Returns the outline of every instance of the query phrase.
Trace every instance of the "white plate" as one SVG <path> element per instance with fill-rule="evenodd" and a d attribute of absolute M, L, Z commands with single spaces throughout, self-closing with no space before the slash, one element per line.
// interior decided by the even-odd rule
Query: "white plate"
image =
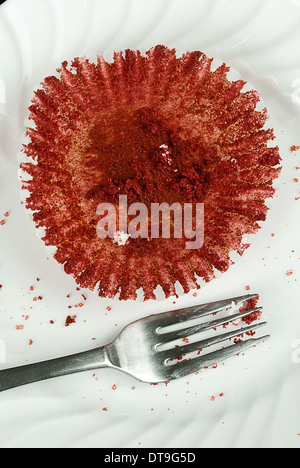
<path fill-rule="evenodd" d="M 300 152 L 291 154 L 289 147 L 300 144 L 299 128 L 300 124 L 300 2 L 293 0 L 109 0 L 8 0 L 0 9 L 0 222 L 9 210 L 5 226 L 0 225 L 0 325 L 0 344 L 6 344 L 6 364 L 0 364 L 4 368 L 80 351 L 108 342 L 131 320 L 173 307 L 209 301 L 244 293 L 246 284 L 251 286 L 251 291 L 260 293 L 272 338 L 270 342 L 211 370 L 165 385 L 150 386 L 112 370 L 100 370 L 39 383 L 0 394 L 0 447 L 144 447 L 159 448 L 182 447 L 300 447 L 300 367 L 299 261 L 300 251 L 299 232 L 300 186 L 293 180 L 299 178 Z M 53 74 L 63 60 L 83 55 L 93 58 L 104 52 L 129 48 L 145 50 L 158 43 L 184 50 L 201 50 L 230 64 L 258 89 L 267 105 L 279 142 L 284 167 L 279 189 L 266 222 L 250 248 L 237 265 L 198 293 L 198 297 L 185 296 L 174 302 L 121 303 L 98 298 L 90 292 L 76 290 L 73 279 L 64 274 L 59 265 L 45 253 L 44 244 L 37 238 L 34 226 L 20 201 L 20 183 L 17 177 L 19 152 L 33 90 L 46 76 Z M 63 326 L 68 313 L 77 314 L 77 323 L 67 327 Z M 84 301 L 83 308 L 67 308 Z M 24 329 L 16 330 L 17 325 L 24 325 Z M 40 295 L 44 300 L 33 301 Z M 88 299 L 83 301 L 82 292 Z"/>

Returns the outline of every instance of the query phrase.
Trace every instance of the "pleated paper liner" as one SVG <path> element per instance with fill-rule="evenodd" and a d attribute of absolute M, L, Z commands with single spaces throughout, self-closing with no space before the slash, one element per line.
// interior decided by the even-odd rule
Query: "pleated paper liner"
<path fill-rule="evenodd" d="M 115 54 L 112 63 L 99 56 L 95 64 L 86 58 L 76 58 L 71 65 L 63 63 L 56 76 L 47 77 L 35 93 L 29 111 L 34 125 L 27 128 L 27 141 L 23 150 L 28 160 L 21 164 L 23 187 L 27 194 L 26 204 L 37 227 L 45 230 L 44 243 L 55 248 L 55 258 L 81 287 L 96 290 L 100 296 L 134 300 L 142 289 L 144 300 L 155 299 L 159 287 L 167 298 L 178 294 L 178 283 L 184 294 L 200 287 L 198 279 L 209 283 L 215 276 L 215 271 L 224 272 L 232 265 L 231 252 L 237 252 L 242 255 L 245 249 L 244 236 L 255 234 L 266 217 L 268 209 L 266 201 L 275 195 L 274 182 L 281 172 L 279 148 L 273 144 L 274 131 L 267 127 L 268 115 L 266 109 L 257 110 L 261 98 L 255 90 L 243 91 L 246 83 L 239 79 L 233 82 L 228 76 L 230 68 L 223 64 L 213 70 L 213 60 L 197 50 L 177 58 L 176 51 L 159 45 L 145 53 L 129 50 Z M 151 203 L 205 203 L 205 243 L 201 249 L 186 250 L 184 239 L 128 239 L 125 245 L 119 245 L 109 238 L 103 240 L 97 236 L 97 207 L 102 203 L 113 203 L 117 208 L 120 195 L 127 195 L 129 203 L 142 202 L 150 209 Z"/>

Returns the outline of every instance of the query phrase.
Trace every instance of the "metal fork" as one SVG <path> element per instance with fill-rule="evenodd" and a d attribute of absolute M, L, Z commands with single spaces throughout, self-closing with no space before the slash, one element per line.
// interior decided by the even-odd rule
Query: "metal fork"
<path fill-rule="evenodd" d="M 252 299 L 258 298 L 258 295 L 247 295 L 222 301 L 186 308 L 147 317 L 132 323 L 124 328 L 117 338 L 111 343 L 103 347 L 73 355 L 47 361 L 0 371 L 0 391 L 64 375 L 107 367 L 117 369 L 129 374 L 142 381 L 152 383 L 167 382 L 201 370 L 214 365 L 242 352 L 268 339 L 269 335 L 257 339 L 252 338 L 224 347 L 220 346 L 217 350 L 202 355 L 203 350 L 213 345 L 218 345 L 247 333 L 251 335 L 255 331 L 267 323 L 261 322 L 222 333 L 214 332 L 212 336 L 200 339 L 195 342 L 189 342 L 200 334 L 236 321 L 262 310 L 260 307 L 242 312 L 238 311 Z M 209 320 L 198 323 L 201 318 L 209 316 Z M 214 317 L 221 312 L 225 314 L 220 318 Z M 176 345 L 177 340 L 181 341 L 180 345 Z M 198 353 L 196 357 L 190 353 Z"/>

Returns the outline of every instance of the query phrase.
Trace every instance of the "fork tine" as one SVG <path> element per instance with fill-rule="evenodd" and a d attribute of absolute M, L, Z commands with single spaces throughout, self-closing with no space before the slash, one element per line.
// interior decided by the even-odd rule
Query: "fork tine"
<path fill-rule="evenodd" d="M 261 343 L 266 341 L 271 337 L 267 335 L 263 337 L 255 339 L 252 338 L 242 342 L 235 344 L 214 352 L 207 354 L 203 356 L 181 362 L 175 364 L 170 366 L 165 367 L 169 369 L 168 376 L 168 380 L 174 380 L 199 371 L 205 368 L 210 367 L 229 358 L 239 354 L 244 351 Z"/>
<path fill-rule="evenodd" d="M 223 318 L 216 320 L 209 321 L 201 324 L 186 328 L 165 333 L 159 333 L 159 337 L 160 343 L 157 344 L 163 344 L 174 341 L 178 339 L 187 337 L 201 332 L 206 331 L 224 324 L 232 322 L 238 319 L 238 320 L 248 316 L 254 313 L 262 310 L 262 306 L 254 309 L 242 312 L 237 313 L 233 315 L 223 317 Z"/>
<path fill-rule="evenodd" d="M 161 352 L 163 356 L 167 356 L 166 361 L 167 362 L 180 356 L 195 352 L 206 348 L 215 344 L 221 343 L 228 340 L 244 334 L 251 331 L 252 332 L 257 330 L 268 324 L 267 322 L 263 322 L 258 324 L 242 328 L 229 332 L 221 334 L 199 341 L 178 347 L 167 350 Z"/>
<path fill-rule="evenodd" d="M 159 323 L 159 329 L 169 326 L 179 324 L 191 320 L 195 320 L 202 317 L 213 314 L 232 307 L 232 303 L 235 303 L 236 305 L 241 307 L 244 303 L 252 299 L 260 297 L 258 294 L 254 294 L 250 295 L 247 295 L 235 297 L 229 299 L 185 308 L 176 310 L 170 312 L 166 312 L 156 315 L 152 316 L 152 321 Z"/>

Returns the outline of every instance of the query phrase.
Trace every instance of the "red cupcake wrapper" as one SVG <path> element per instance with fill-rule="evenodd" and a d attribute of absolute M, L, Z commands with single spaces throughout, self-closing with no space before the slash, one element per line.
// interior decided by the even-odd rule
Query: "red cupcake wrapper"
<path fill-rule="evenodd" d="M 23 182 L 23 187 L 30 192 L 26 205 L 32 211 L 36 226 L 46 228 L 45 244 L 57 247 L 55 258 L 80 286 L 98 291 L 99 296 L 114 297 L 119 294 L 120 299 L 136 299 L 139 288 L 143 289 L 145 299 L 155 299 L 155 289 L 160 285 L 167 297 L 176 295 L 176 282 L 180 283 L 185 293 L 199 287 L 197 276 L 207 282 L 214 278 L 214 270 L 225 272 L 231 264 L 230 254 L 233 250 L 243 254 L 243 235 L 257 232 L 268 211 L 266 200 L 274 195 L 273 181 L 281 174 L 279 147 L 270 147 L 269 142 L 274 139 L 274 130 L 264 128 L 268 118 L 266 109 L 259 112 L 256 108 L 260 98 L 256 91 L 243 92 L 245 81 L 230 82 L 227 77 L 230 68 L 224 64 L 214 71 L 210 70 L 213 61 L 197 50 L 177 58 L 176 51 L 158 45 L 143 55 L 137 50 L 115 53 L 113 62 L 109 63 L 100 56 L 95 64 L 84 58 L 76 58 L 70 66 L 65 61 L 58 71 L 60 77 L 47 77 L 36 92 L 30 108 L 30 116 L 36 127 L 26 129 L 31 142 L 24 146 L 24 153 L 34 161 L 21 164 L 21 168 L 33 178 Z M 205 203 L 205 243 L 201 249 L 187 250 L 182 239 L 129 240 L 124 246 L 115 245 L 111 239 L 100 239 L 95 232 L 98 220 L 96 213 L 99 203 L 110 202 L 117 206 L 119 194 L 127 195 L 129 202 L 139 201 L 149 206 L 154 202 Z M 161 150 L 167 144 L 168 156 Z"/>

